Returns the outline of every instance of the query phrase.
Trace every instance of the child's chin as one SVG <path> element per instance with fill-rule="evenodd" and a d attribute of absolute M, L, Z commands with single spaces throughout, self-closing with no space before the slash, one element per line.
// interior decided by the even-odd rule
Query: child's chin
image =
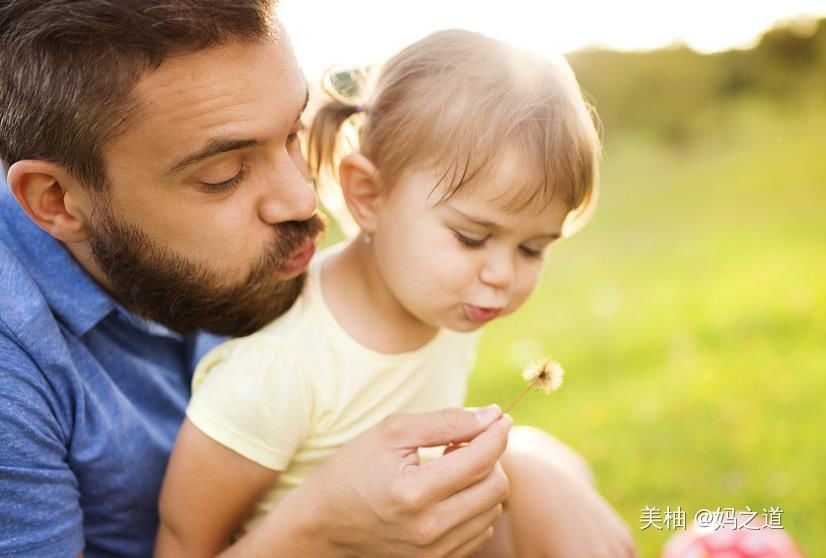
<path fill-rule="evenodd" d="M 455 332 L 468 333 L 478 330 L 485 324 L 468 320 L 462 320 L 457 322 L 442 326 Z"/>

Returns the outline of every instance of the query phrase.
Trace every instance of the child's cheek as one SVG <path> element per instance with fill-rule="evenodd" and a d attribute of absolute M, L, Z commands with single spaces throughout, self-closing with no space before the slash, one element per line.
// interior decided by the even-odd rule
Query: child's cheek
<path fill-rule="evenodd" d="M 524 278 L 518 283 L 512 299 L 510 302 L 511 311 L 514 311 L 520 307 L 528 298 L 533 292 L 537 286 L 541 271 L 541 266 L 536 266 L 536 269 L 528 272 Z"/>

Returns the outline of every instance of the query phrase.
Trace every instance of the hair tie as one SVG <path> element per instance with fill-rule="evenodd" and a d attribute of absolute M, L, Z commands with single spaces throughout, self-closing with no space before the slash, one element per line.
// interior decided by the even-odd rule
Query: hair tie
<path fill-rule="evenodd" d="M 357 103 L 357 100 L 365 98 L 366 86 L 367 78 L 366 69 L 355 67 L 338 67 L 334 66 L 327 69 L 321 79 L 321 86 L 323 91 L 334 100 L 347 105 L 351 106 L 361 112 L 366 110 L 361 103 Z"/>
<path fill-rule="evenodd" d="M 365 113 L 367 112 L 367 108 L 364 103 L 358 103 L 353 106 L 353 108 L 355 113 Z"/>

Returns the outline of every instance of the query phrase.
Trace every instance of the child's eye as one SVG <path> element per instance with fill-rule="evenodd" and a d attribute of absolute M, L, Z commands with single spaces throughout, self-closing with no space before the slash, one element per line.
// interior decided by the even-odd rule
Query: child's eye
<path fill-rule="evenodd" d="M 229 180 L 217 183 L 213 183 L 201 182 L 201 186 L 204 191 L 208 193 L 218 193 L 227 192 L 232 190 L 239 185 L 246 175 L 246 170 L 243 166 L 236 175 L 229 179 Z"/>
<path fill-rule="evenodd" d="M 454 230 L 453 232 L 458 241 L 465 246 L 471 248 L 478 248 L 482 246 L 487 239 L 487 237 L 479 239 L 466 236 L 459 232 Z"/>
<path fill-rule="evenodd" d="M 525 246 L 520 246 L 520 249 L 524 255 L 531 258 L 542 259 L 544 256 L 544 250 L 537 250 L 529 248 Z"/>

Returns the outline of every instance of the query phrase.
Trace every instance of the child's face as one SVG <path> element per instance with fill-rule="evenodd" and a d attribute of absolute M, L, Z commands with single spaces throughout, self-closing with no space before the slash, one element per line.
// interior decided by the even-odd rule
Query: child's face
<path fill-rule="evenodd" d="M 569 209 L 560 199 L 543 208 L 531 206 L 525 209 L 506 211 L 505 207 L 513 194 L 519 161 L 512 157 L 503 160 L 489 176 L 463 189 L 446 201 L 438 202 L 443 192 L 432 189 L 441 176 L 433 168 L 409 172 L 381 198 L 372 242 L 377 264 L 389 290 L 403 307 L 417 319 L 427 324 L 459 331 L 471 331 L 494 319 L 511 313 L 525 301 L 537 284 L 547 246 L 561 234 L 562 226 Z"/>

